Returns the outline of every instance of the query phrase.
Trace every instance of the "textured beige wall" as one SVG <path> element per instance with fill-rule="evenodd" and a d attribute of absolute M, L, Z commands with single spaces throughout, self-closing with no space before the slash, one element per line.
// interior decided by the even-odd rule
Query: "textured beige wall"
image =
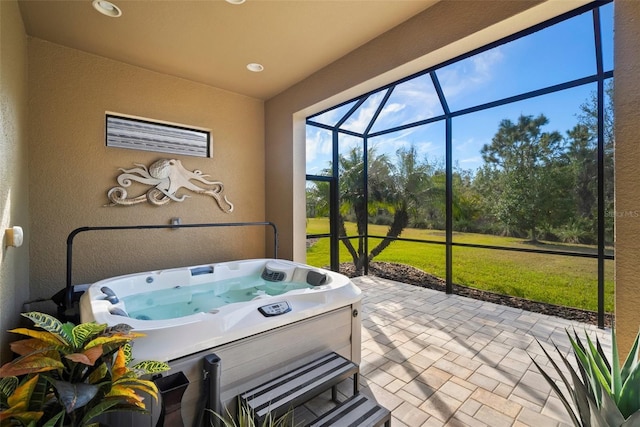
<path fill-rule="evenodd" d="M 31 297 L 50 297 L 65 285 L 66 240 L 68 233 L 80 226 L 168 224 L 171 217 L 180 217 L 184 223 L 256 221 L 264 221 L 264 118 L 262 101 L 88 54 L 37 39 L 31 38 L 28 45 L 29 73 L 29 162 L 31 230 Z M 235 229 L 115 232 L 92 232 L 79 235 L 75 240 L 73 284 L 86 283 L 120 274 L 233 259 L 264 256 L 265 232 L 261 227 L 248 230 Z M 119 168 L 132 168 L 136 162 L 148 165 L 161 158 L 178 158 L 188 170 L 197 169 L 224 183 L 226 193 L 235 206 L 234 213 L 224 214 L 210 197 L 187 192 L 192 196 L 183 202 L 157 207 L 146 204 L 127 207 L 105 207 L 107 190 L 115 186 Z M 109 111 L 212 129 L 213 158 L 207 159 L 105 147 L 105 111 Z"/>
<path fill-rule="evenodd" d="M 18 326 L 21 305 L 29 298 L 29 236 L 27 154 L 27 42 L 17 3 L 13 1 L 0 1 L 0 238 L 1 244 L 0 251 L 0 363 L 8 361 L 11 355 L 6 344 L 11 337 L 5 330 Z M 7 227 L 15 225 L 22 226 L 25 233 L 25 244 L 19 248 L 5 248 L 4 232 Z"/>
<path fill-rule="evenodd" d="M 615 125 L 615 172 L 616 176 L 615 199 L 616 220 L 615 235 L 615 247 L 616 251 L 615 270 L 616 287 L 615 292 L 615 324 L 621 353 L 627 354 L 640 326 L 640 193 L 638 183 L 640 179 L 640 2 L 628 0 L 621 0 L 615 2 L 615 82 L 614 91 Z"/>

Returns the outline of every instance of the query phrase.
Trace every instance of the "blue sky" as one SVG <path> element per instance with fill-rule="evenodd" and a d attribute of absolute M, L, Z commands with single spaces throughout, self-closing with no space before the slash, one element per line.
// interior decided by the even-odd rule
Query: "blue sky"
<path fill-rule="evenodd" d="M 552 85 L 595 74 L 596 68 L 592 16 L 589 12 L 556 25 L 437 70 L 436 72 L 451 112 Z M 545 115 L 549 120 L 546 131 L 560 131 L 563 135 L 576 124 L 580 105 L 586 101 L 596 89 L 595 83 L 568 90 L 453 118 L 453 152 L 454 164 L 463 169 L 476 170 L 482 163 L 480 152 L 482 146 L 491 142 L 501 120 L 507 118 L 515 121 L 519 115 Z M 397 86 L 373 127 L 374 132 L 442 114 L 442 109 L 429 76 L 425 75 Z M 386 153 L 393 156 L 398 148 L 413 146 L 431 162 L 444 162 L 444 122 L 438 122 L 429 125 L 397 132 L 369 140 L 378 153 Z M 331 157 L 331 132 L 307 126 L 307 174 L 318 174 L 329 165 Z M 604 70 L 611 70 L 613 66 L 613 3 L 601 7 L 603 42 Z M 342 127 L 362 133 L 385 94 L 379 93 L 371 96 Z M 331 125 L 354 104 L 350 104 L 315 119 Z M 340 141 L 341 153 L 362 142 L 355 138 L 342 136 Z"/>

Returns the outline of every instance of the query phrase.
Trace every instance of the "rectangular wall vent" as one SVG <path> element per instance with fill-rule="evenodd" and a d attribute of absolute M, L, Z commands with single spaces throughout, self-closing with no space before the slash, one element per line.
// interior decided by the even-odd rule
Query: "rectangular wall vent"
<path fill-rule="evenodd" d="M 106 113 L 106 146 L 122 148 L 201 157 L 211 157 L 211 136 L 210 131 L 191 128 L 185 126 L 152 121 L 145 119 L 117 115 Z"/>

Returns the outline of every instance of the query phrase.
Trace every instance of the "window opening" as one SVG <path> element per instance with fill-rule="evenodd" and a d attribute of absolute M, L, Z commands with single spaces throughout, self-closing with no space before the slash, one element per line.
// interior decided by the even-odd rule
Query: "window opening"
<path fill-rule="evenodd" d="M 352 262 L 356 271 L 367 273 L 371 259 L 399 259 L 411 252 L 411 259 L 419 268 L 446 279 L 448 293 L 454 281 L 472 286 L 493 281 L 486 277 L 491 258 L 500 258 L 503 265 L 565 265 L 574 261 L 569 257 L 585 259 L 584 292 L 598 295 L 583 308 L 592 309 L 597 304 L 599 326 L 604 327 L 604 309 L 610 310 L 613 281 L 611 276 L 613 215 L 613 149 L 611 95 L 613 76 L 613 3 L 589 5 L 399 81 L 307 119 L 308 129 L 325 128 L 325 142 L 331 132 L 332 158 L 323 170 L 336 189 L 329 199 L 335 213 L 327 215 L 333 240 L 331 268 Z M 493 271 L 494 276 L 545 282 L 533 268 L 515 273 Z M 566 267 L 561 267 L 556 291 L 562 293 L 571 279 Z M 316 157 L 307 156 L 307 180 L 318 179 Z M 502 283 L 494 291 L 509 294 L 511 285 Z M 445 256 L 435 257 L 439 265 L 431 264 L 432 250 Z M 536 214 L 535 224 L 526 217 L 528 212 Z"/>

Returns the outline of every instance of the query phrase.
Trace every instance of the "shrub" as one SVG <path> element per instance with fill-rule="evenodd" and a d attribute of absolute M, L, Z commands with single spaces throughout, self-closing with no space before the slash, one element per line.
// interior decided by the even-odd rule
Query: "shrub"
<path fill-rule="evenodd" d="M 30 337 L 11 343 L 11 350 L 20 356 L 0 367 L 0 425 L 47 426 L 67 426 L 71 427 L 93 425 L 91 421 L 100 414 L 116 411 L 131 411 L 146 412 L 146 407 L 137 391 L 144 391 L 156 399 L 158 390 L 153 382 L 139 377 L 169 370 L 169 366 L 165 363 L 150 361 L 141 362 L 129 367 L 131 360 L 131 340 L 144 335 L 132 331 L 130 326 L 123 324 L 109 327 L 105 324 L 87 323 L 76 325 L 69 323 L 61 323 L 58 319 L 43 313 L 32 312 L 21 314 L 32 320 L 39 330 L 20 328 L 9 331 Z"/>
<path fill-rule="evenodd" d="M 595 345 L 586 333 L 586 347 L 574 331 L 574 337 L 567 331 L 568 336 L 576 359 L 580 376 L 576 373 L 569 361 L 554 345 L 571 378 L 571 383 L 545 349 L 541 346 L 545 354 L 567 388 L 568 395 L 563 394 L 555 382 L 532 357 L 533 362 L 563 403 L 575 426 L 580 427 L 597 427 L 640 426 L 640 363 L 638 362 L 639 350 L 638 346 L 640 334 L 636 336 L 634 344 L 623 365 L 620 366 L 617 345 L 614 331 L 612 331 L 612 361 L 609 363 L 597 337 Z"/>

